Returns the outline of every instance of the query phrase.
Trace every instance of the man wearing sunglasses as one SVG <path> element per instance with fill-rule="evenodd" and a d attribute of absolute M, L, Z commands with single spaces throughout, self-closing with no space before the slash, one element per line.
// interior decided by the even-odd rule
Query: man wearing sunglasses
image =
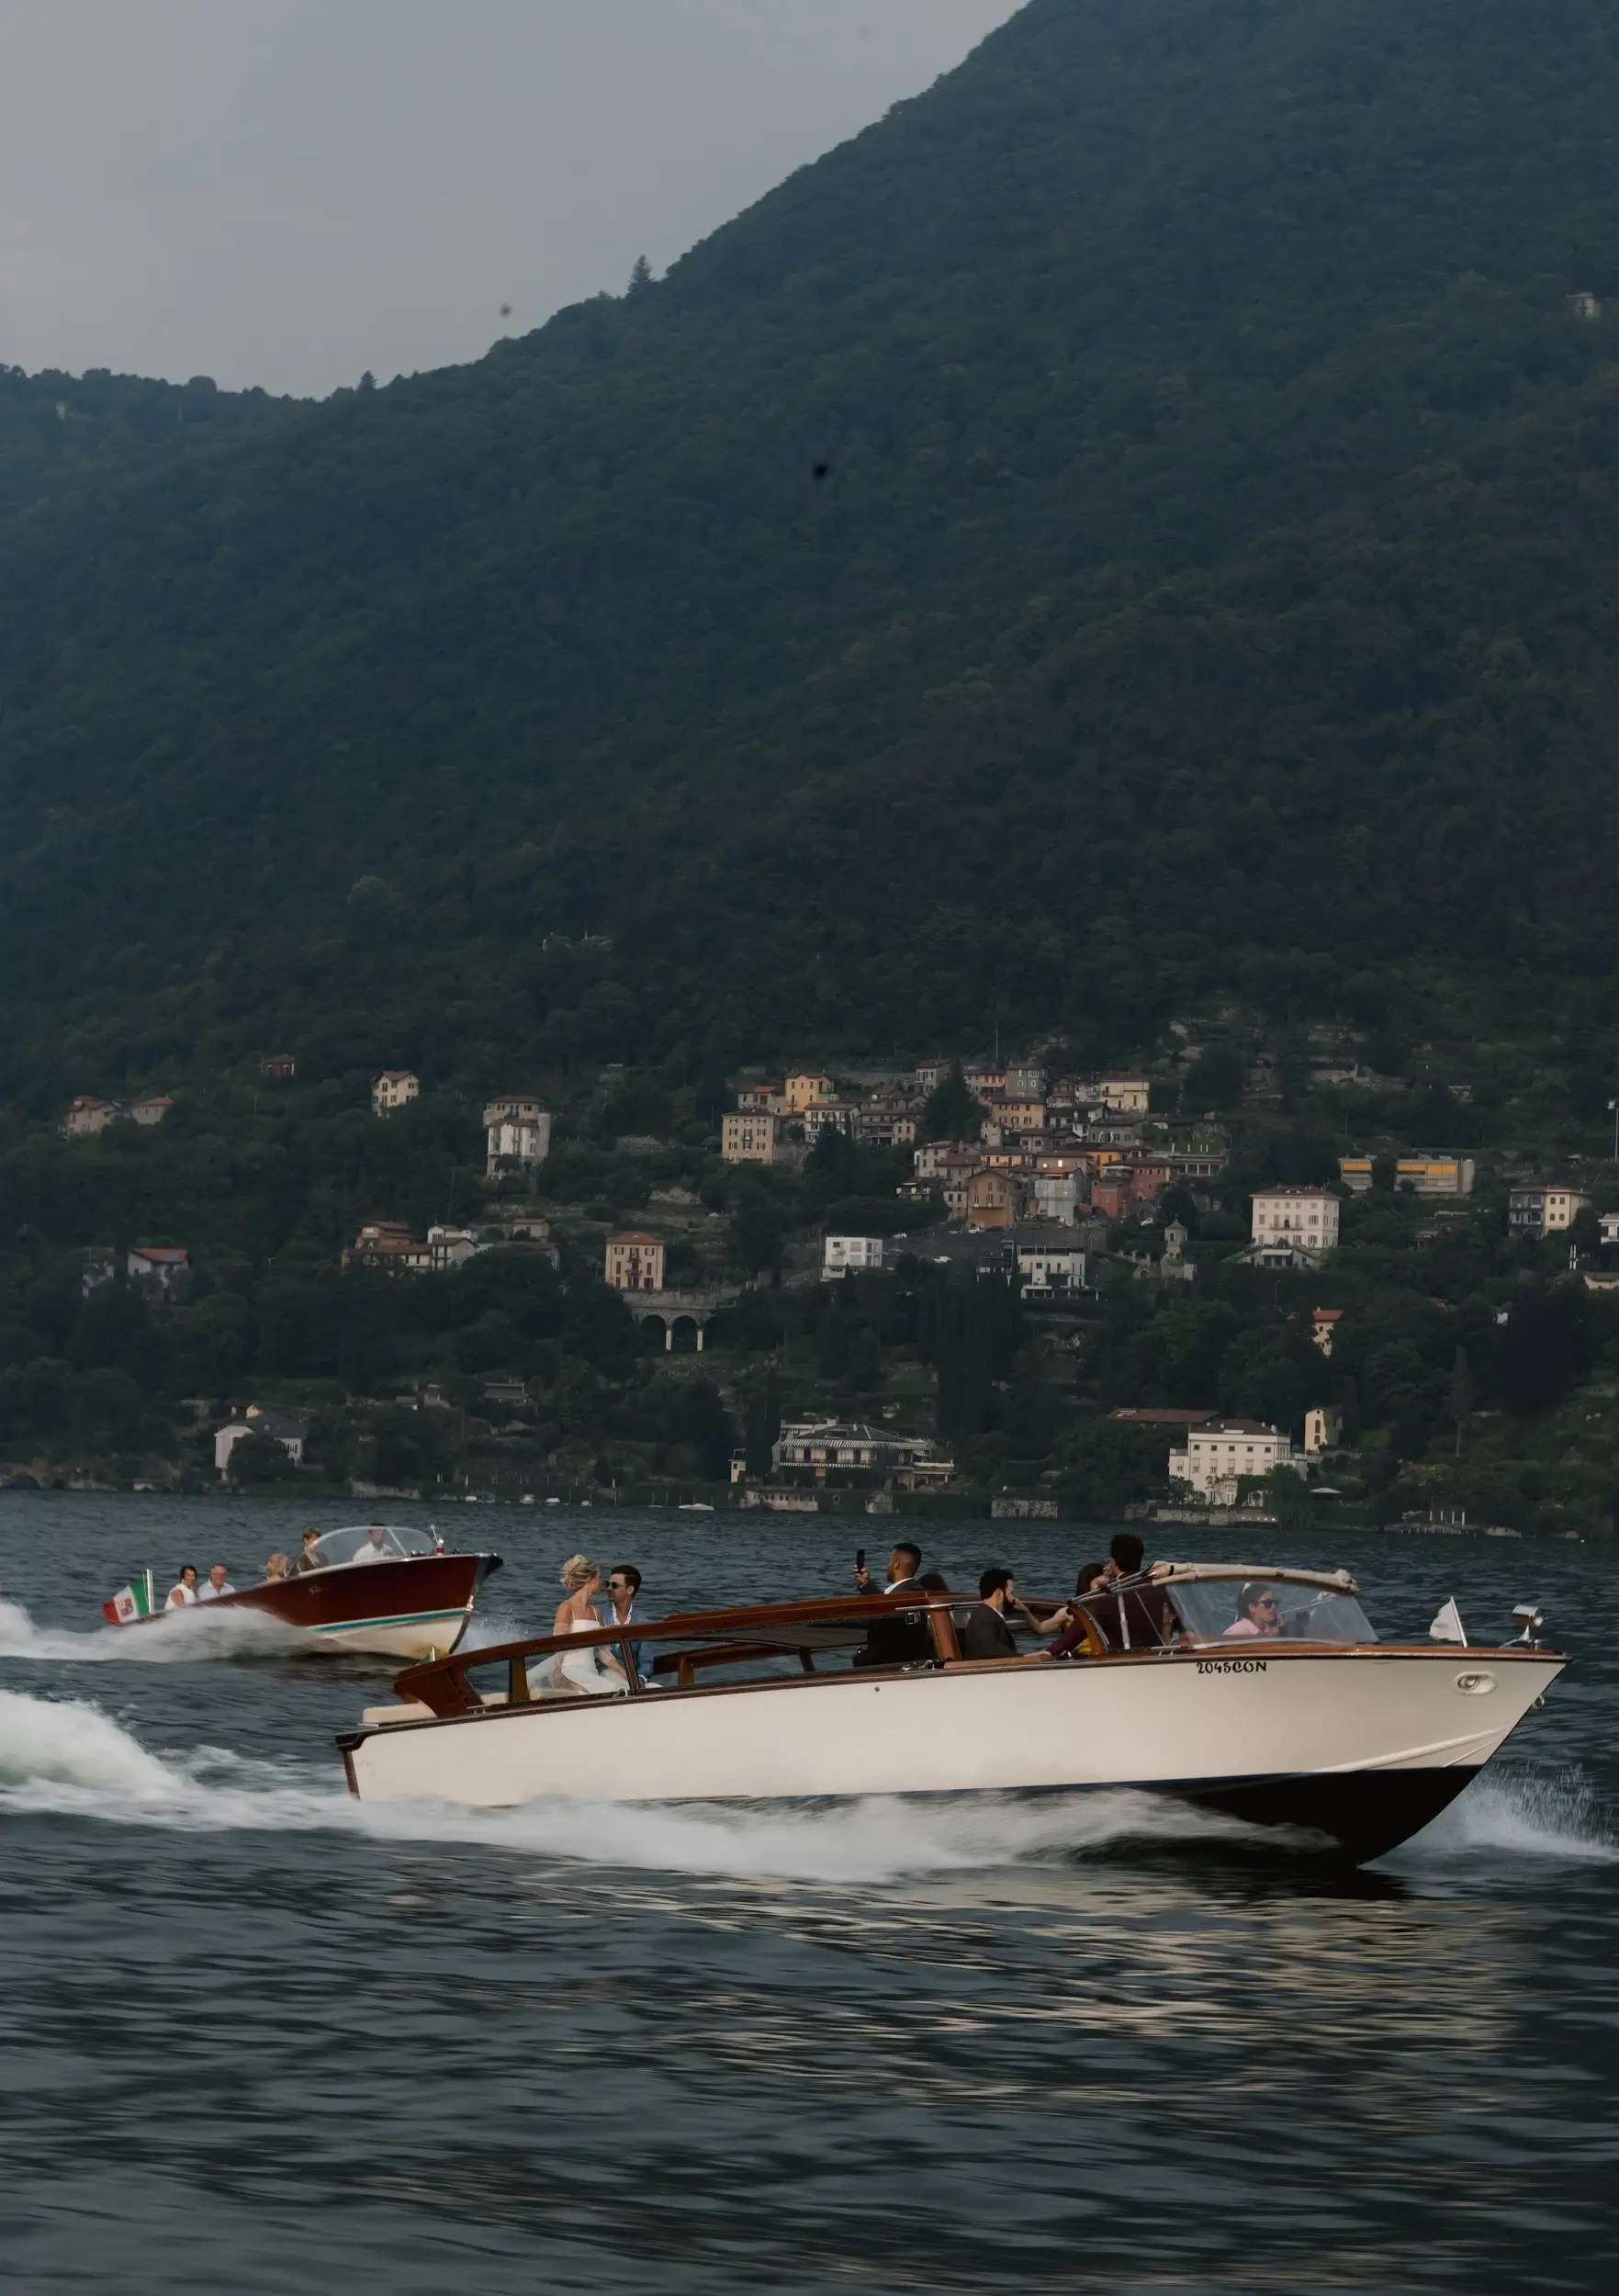
<path fill-rule="evenodd" d="M 1220 1638 L 1236 1639 L 1277 1637 L 1281 1630 L 1280 1608 L 1275 1591 L 1268 1587 L 1250 1582 L 1242 1587 L 1238 1603 L 1237 1616 Z"/>
<path fill-rule="evenodd" d="M 603 1625 L 627 1625 L 645 1620 L 647 1615 L 636 1605 L 643 1575 L 632 1565 L 613 1566 L 605 1583 L 605 1598 L 598 1603 Z M 630 1647 L 636 1673 L 646 1679 L 650 1673 L 650 1663 L 646 1646 L 635 1642 Z"/>

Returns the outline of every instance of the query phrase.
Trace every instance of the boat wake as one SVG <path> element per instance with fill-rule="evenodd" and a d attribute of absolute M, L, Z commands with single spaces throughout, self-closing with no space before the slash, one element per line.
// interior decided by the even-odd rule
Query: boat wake
<path fill-rule="evenodd" d="M 23 1606 L 0 1599 L 0 1658 L 69 1664 L 126 1663 L 152 1664 L 208 1662 L 239 1656 L 271 1655 L 309 1649 L 308 1638 L 278 1620 L 251 1611 L 216 1610 L 209 1605 L 163 1615 L 135 1627 L 105 1626 L 84 1632 L 39 1627 Z"/>
<path fill-rule="evenodd" d="M 1038 1801 L 976 1799 L 941 1805 L 885 1799 L 772 1809 L 693 1805 L 671 1808 L 557 1799 L 507 1811 L 475 1811 L 433 1803 L 365 1804 L 296 1765 L 262 1763 L 208 1747 L 183 1757 L 152 1754 L 109 1716 L 88 1702 L 48 1699 L 0 1689 L 0 1816 L 56 1816 L 179 1831 L 332 1830 L 375 1840 L 466 1845 L 593 1866 L 830 1884 L 870 1883 L 1061 1860 L 1131 1840 L 1161 1843 L 1247 1839 L 1252 1831 L 1231 1821 L 1126 1792 Z"/>
<path fill-rule="evenodd" d="M 326 1830 L 381 1842 L 469 1846 L 576 1865 L 825 1885 L 867 1885 L 1057 1863 L 1110 1851 L 1248 1844 L 1281 1849 L 1276 1835 L 1150 1795 L 1121 1791 L 1032 1800 L 1011 1797 L 939 1802 L 883 1799 L 770 1809 L 695 1805 L 656 1808 L 578 1800 L 550 1800 L 507 1811 L 476 1811 L 432 1803 L 364 1804 L 298 1765 L 259 1762 L 224 1750 L 202 1748 L 184 1757 L 154 1755 L 96 1705 L 0 1690 L 0 1817 L 58 1817 L 184 1832 Z M 1521 1774 L 1478 1786 L 1401 1855 L 1430 1862 L 1485 1849 L 1522 1855 L 1610 1860 L 1618 1857 L 1591 1792 L 1575 1776 L 1548 1779 Z"/>
<path fill-rule="evenodd" d="M 1428 1827 L 1393 1855 L 1392 1863 L 1456 1858 L 1459 1854 L 1482 1852 L 1569 1859 L 1598 1863 L 1619 1863 L 1619 1842 L 1599 1796 L 1576 1768 L 1542 1773 L 1503 1764 L 1485 1773 Z"/>

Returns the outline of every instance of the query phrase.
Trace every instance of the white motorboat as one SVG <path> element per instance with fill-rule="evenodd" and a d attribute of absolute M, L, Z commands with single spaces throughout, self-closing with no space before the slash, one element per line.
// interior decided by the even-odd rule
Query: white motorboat
<path fill-rule="evenodd" d="M 410 1669 L 395 1680 L 400 1705 L 373 1709 L 340 1743 L 352 1791 L 367 1801 L 421 1797 L 489 1807 L 571 1794 L 633 1802 L 815 1799 L 877 1795 L 1049 1794 L 1128 1788 L 1178 1797 L 1263 1825 L 1298 1829 L 1358 1862 L 1382 1854 L 1425 1825 L 1478 1773 L 1568 1662 L 1535 1641 L 1539 1613 L 1514 1614 L 1523 1638 L 1500 1647 L 1377 1640 L 1349 1574 L 1166 1563 L 1070 1606 L 1080 1639 L 1073 1657 L 963 1658 L 959 1636 L 972 1604 L 961 1593 L 850 1599 L 705 1613 L 505 1645 Z"/>

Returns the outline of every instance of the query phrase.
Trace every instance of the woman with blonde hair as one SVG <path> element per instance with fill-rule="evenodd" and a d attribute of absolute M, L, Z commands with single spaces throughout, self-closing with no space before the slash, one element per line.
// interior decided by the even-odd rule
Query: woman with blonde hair
<path fill-rule="evenodd" d="M 289 1558 L 286 1552 L 278 1550 L 268 1558 L 264 1570 L 265 1582 L 283 1581 L 287 1577 L 289 1565 Z"/>
<path fill-rule="evenodd" d="M 601 1590 L 602 1573 L 600 1566 L 581 1553 L 569 1557 L 562 1568 L 561 1581 L 568 1594 L 557 1610 L 552 1632 L 557 1635 L 588 1632 L 600 1628 L 603 1622 L 593 1604 Z M 593 1646 L 563 1655 L 557 1669 L 558 1683 L 590 1694 L 613 1694 L 628 1689 L 622 1664 L 611 1651 Z"/>

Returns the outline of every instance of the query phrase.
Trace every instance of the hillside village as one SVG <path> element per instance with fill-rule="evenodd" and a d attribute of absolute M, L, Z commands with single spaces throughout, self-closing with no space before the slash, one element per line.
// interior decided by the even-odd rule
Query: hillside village
<path fill-rule="evenodd" d="M 524 1088 L 474 1100 L 419 1068 L 377 1068 L 363 1088 L 302 1074 L 295 1052 L 267 1053 L 230 1086 L 72 1099 L 54 1130 L 10 1145 L 12 1192 L 25 1216 L 0 1382 L 0 1467 L 12 1480 L 216 1487 L 654 1498 L 697 1492 L 737 1507 L 1218 1515 L 1232 1508 L 1373 1521 L 1447 1511 L 1499 1524 L 1601 1525 L 1619 1486 L 1608 1430 L 1610 1296 L 1619 1286 L 1619 1166 L 1584 1147 L 1552 1177 L 1538 1156 L 1492 1154 L 1467 1086 L 1416 1093 L 1347 1045 L 1308 1059 L 1184 1044 L 1172 1030 L 1138 1065 L 1083 1073 L 1059 1057 L 830 1063 L 706 1075 L 685 1087 L 612 1066 L 557 1100 Z M 278 1245 L 264 1250 L 264 1170 L 298 1166 Z M 1333 1142 L 1318 1112 L 1336 1099 L 1344 1119 Z"/>

